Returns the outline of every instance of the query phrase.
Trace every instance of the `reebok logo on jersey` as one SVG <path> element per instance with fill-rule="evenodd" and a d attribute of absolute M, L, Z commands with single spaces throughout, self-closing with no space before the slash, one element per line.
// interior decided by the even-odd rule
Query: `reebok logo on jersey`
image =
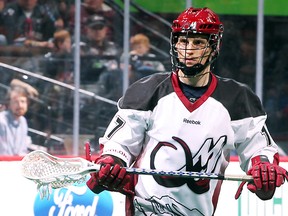
<path fill-rule="evenodd" d="M 185 123 L 199 125 L 201 125 L 201 122 L 199 121 L 191 120 L 184 118 L 183 121 Z"/>

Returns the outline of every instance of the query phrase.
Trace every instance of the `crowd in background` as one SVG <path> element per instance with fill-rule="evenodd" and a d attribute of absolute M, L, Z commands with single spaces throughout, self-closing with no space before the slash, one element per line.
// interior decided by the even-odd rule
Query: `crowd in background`
<path fill-rule="evenodd" d="M 75 48 L 74 30 L 75 26 L 75 0 L 0 0 L 0 57 L 1 61 L 64 83 L 73 85 L 74 79 L 74 61 L 73 56 Z M 121 96 L 123 91 L 123 17 L 103 0 L 81 0 L 80 54 L 81 58 L 80 73 L 81 88 L 116 102 Z M 255 88 L 256 56 L 256 17 L 250 17 L 244 17 L 222 16 L 225 27 L 224 45 L 221 50 L 218 62 L 215 66 L 215 73 L 223 76 L 230 77 L 247 84 L 253 89 Z M 263 103 L 269 116 L 268 122 L 272 135 L 287 134 L 288 122 L 288 85 L 286 72 L 287 64 L 284 58 L 287 48 L 282 41 L 278 40 L 271 47 L 267 41 L 265 45 L 264 68 L 264 94 Z M 31 104 L 30 109 L 37 113 L 36 115 L 28 111 L 26 115 L 29 127 L 52 134 L 71 134 L 73 121 L 73 91 L 64 88 L 52 83 L 42 82 L 31 77 L 29 81 L 40 93 L 39 100 Z M 162 56 L 151 47 L 155 47 L 169 54 L 169 42 L 165 41 L 141 26 L 132 23 L 130 43 L 129 63 L 129 85 L 142 77 L 157 72 L 171 71 L 170 57 Z M 102 132 L 101 128 L 105 128 L 118 107 L 89 97 L 81 96 L 81 124 L 80 133 L 94 133 L 96 139 Z M 139 19 L 145 20 L 160 33 L 167 36 L 170 29 L 139 14 Z M 23 80 L 19 74 L 7 75 L 7 71 L 1 69 L 0 73 L 6 73 L 1 82 L 8 85 L 15 77 Z M 168 22 L 174 18 L 174 14 L 161 14 L 163 18 L 167 18 Z M 267 37 L 266 41 L 272 39 Z"/>
<path fill-rule="evenodd" d="M 75 22 L 75 6 L 74 1 L 66 0 L 61 1 L 51 0 L 16 0 L 12 1 L 1 1 L 0 8 L 0 40 L 2 49 L 1 56 L 11 57 L 10 64 L 29 71 L 37 73 L 60 82 L 73 85 L 74 79 L 74 60 L 75 40 L 74 36 Z M 116 102 L 121 97 L 123 90 L 123 70 L 122 27 L 122 20 L 117 17 L 114 10 L 102 0 L 82 0 L 81 5 L 80 54 L 81 58 L 80 75 L 81 87 L 98 95 Z M 28 111 L 26 115 L 30 127 L 52 134 L 71 134 L 73 121 L 73 91 L 61 87 L 56 84 L 41 82 L 32 78 L 23 81 L 29 82 L 41 92 L 41 99 L 31 105 L 37 116 Z M 129 73 L 129 84 L 143 77 L 156 72 L 166 71 L 164 65 L 158 60 L 156 55 L 151 52 L 150 38 L 143 33 L 131 35 L 131 45 Z M 81 122 L 82 126 L 79 133 L 93 133 L 100 128 L 104 128 L 116 110 L 116 106 L 84 96 L 81 100 Z M 14 78 L 22 79 L 21 74 L 8 76 L 6 72 L 5 79 L 8 84 Z"/>

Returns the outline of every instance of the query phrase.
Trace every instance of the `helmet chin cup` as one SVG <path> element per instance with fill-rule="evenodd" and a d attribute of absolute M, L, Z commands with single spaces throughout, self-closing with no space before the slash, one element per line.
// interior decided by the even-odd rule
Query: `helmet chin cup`
<path fill-rule="evenodd" d="M 204 70 L 207 65 L 206 66 L 199 63 L 196 64 L 190 67 L 188 67 L 183 63 L 179 63 L 180 65 L 181 70 L 185 75 L 190 76 L 195 76 L 199 74 L 200 72 Z"/>

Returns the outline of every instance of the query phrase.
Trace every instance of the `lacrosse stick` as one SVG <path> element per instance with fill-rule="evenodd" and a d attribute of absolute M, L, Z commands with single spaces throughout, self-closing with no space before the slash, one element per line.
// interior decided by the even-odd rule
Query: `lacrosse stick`
<path fill-rule="evenodd" d="M 40 193 L 41 193 L 41 188 L 44 188 L 42 195 L 46 196 L 47 190 L 51 191 L 51 188 L 55 189 L 60 188 L 77 183 L 82 183 L 86 180 L 86 175 L 90 173 L 99 171 L 101 165 L 91 162 L 80 157 L 70 158 L 61 158 L 53 156 L 43 151 L 39 150 L 35 150 L 25 156 L 22 160 L 22 173 L 24 177 L 35 182 Z M 167 176 L 189 178 L 214 179 L 220 180 L 243 181 L 251 181 L 253 180 L 252 176 L 244 175 L 240 176 L 228 175 L 223 175 L 212 173 L 197 172 L 185 171 L 171 171 L 157 170 L 137 168 L 126 168 L 127 173 L 130 173 L 140 175 L 154 175 Z"/>

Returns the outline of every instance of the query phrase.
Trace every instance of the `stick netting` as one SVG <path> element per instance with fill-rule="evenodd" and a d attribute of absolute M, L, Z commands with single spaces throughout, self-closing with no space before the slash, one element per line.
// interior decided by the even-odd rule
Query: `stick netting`
<path fill-rule="evenodd" d="M 82 183 L 85 179 L 85 175 L 76 174 L 83 170 L 83 164 L 80 158 L 67 158 L 63 159 L 57 158 L 52 157 L 43 152 L 38 152 L 28 154 L 23 160 L 22 167 L 22 172 L 25 177 L 32 180 L 38 184 L 38 187 L 49 184 L 52 188 L 59 188 L 76 183 Z"/>

